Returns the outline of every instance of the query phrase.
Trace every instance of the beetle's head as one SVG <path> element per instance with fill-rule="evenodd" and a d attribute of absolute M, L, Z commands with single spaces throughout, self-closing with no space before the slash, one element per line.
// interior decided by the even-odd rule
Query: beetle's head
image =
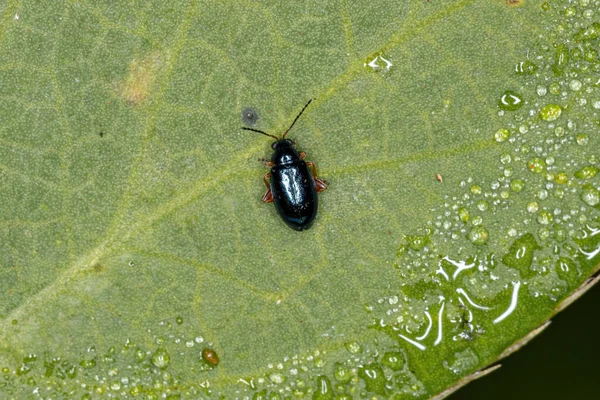
<path fill-rule="evenodd" d="M 288 139 L 278 139 L 278 140 L 272 143 L 272 149 L 275 150 L 281 150 L 290 148 L 294 148 L 295 144 L 294 140 Z"/>

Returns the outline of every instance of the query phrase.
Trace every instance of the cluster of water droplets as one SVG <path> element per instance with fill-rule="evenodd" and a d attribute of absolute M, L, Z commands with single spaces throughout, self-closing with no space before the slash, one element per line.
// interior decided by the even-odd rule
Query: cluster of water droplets
<path fill-rule="evenodd" d="M 407 347 L 421 351 L 442 347 L 444 341 L 472 341 L 498 324 L 519 322 L 514 320 L 524 296 L 531 301 L 540 298 L 555 304 L 581 283 L 599 261 L 600 245 L 600 187 L 597 177 L 600 167 L 598 131 L 600 123 L 600 24 L 596 21 L 600 3 L 585 0 L 557 7 L 544 4 L 541 11 L 557 21 L 549 35 L 555 44 L 528 50 L 521 60 L 515 60 L 514 72 L 521 83 L 500 93 L 497 102 L 500 127 L 487 135 L 496 143 L 498 155 L 486 168 L 496 166 L 497 172 L 494 178 L 466 177 L 458 182 L 461 195 L 447 195 L 443 204 L 431 210 L 436 216 L 421 233 L 403 238 L 395 262 L 401 287 L 365 306 L 374 318 L 374 326 Z M 444 367 L 456 374 L 464 374 L 479 365 L 477 355 L 467 349 L 443 361 Z"/>
<path fill-rule="evenodd" d="M 143 344 L 137 344 L 129 339 L 119 345 L 114 345 L 102 350 L 97 346 L 90 346 L 76 359 L 69 359 L 49 353 L 26 355 L 16 368 L 4 367 L 0 368 L 0 394 L 5 398 L 26 398 L 55 399 L 59 392 L 63 398 L 86 399 L 101 398 L 113 399 L 122 398 L 167 399 L 194 398 L 211 395 L 211 385 L 209 379 L 202 376 L 217 367 L 202 357 L 202 350 L 212 347 L 202 336 L 185 334 L 181 327 L 183 319 L 177 316 L 175 323 L 161 322 L 157 328 L 147 330 L 150 346 L 145 339 Z M 199 377 L 195 383 L 183 382 L 170 368 L 172 362 L 182 363 L 186 359 L 191 369 Z"/>
<path fill-rule="evenodd" d="M 263 376 L 256 378 L 241 378 L 237 381 L 244 387 L 238 392 L 240 398 L 257 400 L 262 399 L 275 400 L 297 398 L 310 398 L 319 400 L 334 399 L 340 400 L 358 398 L 387 398 L 392 392 L 399 398 L 404 395 L 418 396 L 426 393 L 423 385 L 409 368 L 406 353 L 395 344 L 386 344 L 379 342 L 361 344 L 355 340 L 344 344 L 346 356 L 334 362 L 328 361 L 328 352 L 317 350 L 309 354 L 286 357 L 280 362 L 267 364 L 268 370 Z"/>

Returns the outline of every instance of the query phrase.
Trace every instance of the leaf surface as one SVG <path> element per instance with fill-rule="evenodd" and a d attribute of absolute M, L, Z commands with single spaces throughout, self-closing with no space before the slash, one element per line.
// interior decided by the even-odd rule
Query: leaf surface
<path fill-rule="evenodd" d="M 599 257 L 598 131 L 600 102 L 598 47 L 600 32 L 596 3 L 467 1 L 448 2 L 363 3 L 247 2 L 6 2 L 0 6 L 0 199 L 0 366 L 4 365 L 0 392 L 16 398 L 33 392 L 43 397 L 101 398 L 147 396 L 283 398 L 289 396 L 323 399 L 338 397 L 429 398 L 497 359 L 507 347 L 544 323 L 597 268 Z M 262 204 L 264 167 L 256 158 L 269 158 L 272 150 L 266 137 L 239 128 L 245 125 L 280 136 L 309 98 L 315 98 L 289 134 L 330 185 L 319 197 L 319 213 L 312 229 L 298 233 L 285 226 L 271 204 Z"/>

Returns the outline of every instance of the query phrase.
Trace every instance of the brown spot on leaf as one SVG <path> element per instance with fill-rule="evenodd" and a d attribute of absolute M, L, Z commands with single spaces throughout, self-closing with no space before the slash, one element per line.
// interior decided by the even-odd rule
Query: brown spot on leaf
<path fill-rule="evenodd" d="M 93 268 L 94 272 L 98 273 L 103 272 L 106 268 L 102 265 L 98 263 L 96 264 L 94 264 L 92 268 Z"/>
<path fill-rule="evenodd" d="M 154 53 L 133 60 L 129 66 L 127 75 L 118 90 L 120 96 L 130 103 L 135 105 L 141 103 L 150 96 L 151 92 L 157 73 L 160 69 L 163 63 L 160 54 Z"/>

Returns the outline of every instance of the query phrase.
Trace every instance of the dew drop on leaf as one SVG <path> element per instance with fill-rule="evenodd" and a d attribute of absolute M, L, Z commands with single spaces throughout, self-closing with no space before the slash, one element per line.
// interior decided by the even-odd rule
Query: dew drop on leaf
<path fill-rule="evenodd" d="M 486 243 L 489 239 L 489 235 L 488 231 L 485 227 L 481 226 L 477 226 L 473 228 L 472 228 L 468 235 L 469 240 L 474 244 L 478 245 L 482 245 Z"/>
<path fill-rule="evenodd" d="M 504 128 L 503 128 L 499 130 L 494 134 L 494 137 L 497 142 L 503 142 L 509 139 L 510 135 L 510 131 L 508 129 Z"/>
<path fill-rule="evenodd" d="M 562 110 L 560 106 L 556 104 L 548 104 L 541 109 L 539 114 L 541 119 L 549 122 L 554 121 L 559 118 L 562 112 Z"/>
<path fill-rule="evenodd" d="M 506 90 L 501 96 L 498 103 L 499 108 L 509 111 L 515 111 L 523 106 L 523 99 L 521 95 L 511 90 Z"/>
<path fill-rule="evenodd" d="M 386 352 L 383 356 L 381 362 L 383 365 L 395 371 L 399 371 L 404 367 L 405 363 L 403 354 L 400 352 Z"/>
<path fill-rule="evenodd" d="M 579 179 L 591 179 L 600 171 L 598 167 L 594 166 L 587 166 L 575 172 L 574 176 Z"/>
<path fill-rule="evenodd" d="M 152 364 L 158 368 L 163 369 L 167 368 L 170 362 L 170 356 L 168 352 L 163 348 L 158 348 L 154 353 L 151 358 L 151 360 Z"/>
<path fill-rule="evenodd" d="M 596 188 L 591 185 L 588 184 L 583 187 L 581 191 L 581 198 L 584 203 L 590 206 L 595 206 L 599 204 L 600 202 L 600 193 Z"/>
<path fill-rule="evenodd" d="M 352 354 L 356 354 L 362 352 L 362 348 L 360 344 L 359 343 L 354 341 L 355 342 L 349 342 L 345 344 L 346 349 Z"/>
<path fill-rule="evenodd" d="M 344 366 L 343 364 L 339 363 L 335 363 L 334 366 L 334 376 L 337 381 L 341 383 L 348 383 L 352 379 L 352 375 L 349 369 Z"/>
<path fill-rule="evenodd" d="M 330 400 L 334 398 L 334 391 L 330 381 L 326 376 L 322 375 L 317 377 L 316 390 L 313 395 L 313 400 Z"/>
<path fill-rule="evenodd" d="M 358 369 L 358 375 L 365 383 L 366 390 L 370 392 L 382 395 L 386 395 L 386 390 L 385 386 L 386 382 L 386 378 L 380 365 L 376 363 L 372 363 L 364 366 Z"/>
<path fill-rule="evenodd" d="M 502 262 L 506 265 L 510 267 L 516 268 L 522 271 L 525 271 L 529 269 L 533 260 L 534 251 L 540 248 L 540 247 L 532 233 L 526 233 L 514 241 L 509 250 L 502 258 Z"/>

